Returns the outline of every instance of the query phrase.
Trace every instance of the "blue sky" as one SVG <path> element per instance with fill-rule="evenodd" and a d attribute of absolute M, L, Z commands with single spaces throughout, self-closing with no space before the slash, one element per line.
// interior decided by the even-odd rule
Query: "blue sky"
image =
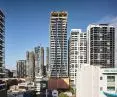
<path fill-rule="evenodd" d="M 117 5 L 117 0 L 0 0 L 0 8 L 4 11 L 6 18 L 6 32 L 5 30 L 6 36 L 6 50 L 5 55 L 6 55 L 5 59 L 6 61 L 5 63 L 7 67 L 11 69 L 14 68 L 15 68 L 16 62 L 16 60 L 23 59 L 25 59 L 25 54 L 27 50 L 33 50 L 34 47 L 39 45 L 40 44 L 45 47 L 49 46 L 49 20 L 50 12 L 53 11 L 60 11 L 64 10 L 68 12 L 68 36 L 69 38 L 70 30 L 70 29 L 75 28 L 79 28 L 84 30 L 82 31 L 86 31 L 86 27 L 89 25 L 87 24 L 96 23 L 99 21 L 103 21 L 106 17 L 106 21 L 108 21 L 108 19 L 111 19 L 117 17 L 117 8 L 116 3 Z"/>

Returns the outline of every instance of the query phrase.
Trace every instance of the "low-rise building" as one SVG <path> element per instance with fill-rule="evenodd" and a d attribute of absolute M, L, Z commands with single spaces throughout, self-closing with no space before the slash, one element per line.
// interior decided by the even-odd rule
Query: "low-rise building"
<path fill-rule="evenodd" d="M 35 88 L 36 94 L 40 94 L 44 92 L 47 88 L 47 80 L 49 79 L 47 79 L 42 76 L 36 76 L 35 79 Z"/>
<path fill-rule="evenodd" d="M 78 70 L 77 76 L 76 93 L 76 97 L 117 97 L 117 96 L 113 96 L 116 95 L 117 95 L 116 93 L 117 91 L 117 68 L 101 68 L 98 66 L 93 66 L 87 65 L 89 66 L 85 66 Z"/>
<path fill-rule="evenodd" d="M 42 77 L 35 77 L 35 90 L 37 94 L 40 94 L 41 83 L 40 82 L 42 79 Z"/>

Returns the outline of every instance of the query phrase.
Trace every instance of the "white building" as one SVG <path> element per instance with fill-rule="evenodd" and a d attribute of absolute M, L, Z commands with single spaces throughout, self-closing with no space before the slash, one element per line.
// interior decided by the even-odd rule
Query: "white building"
<path fill-rule="evenodd" d="M 42 81 L 42 76 L 38 76 L 38 78 L 36 75 L 35 80 L 35 92 L 36 90 L 37 94 L 40 94 L 41 89 L 41 85 L 40 81 Z"/>
<path fill-rule="evenodd" d="M 77 77 L 77 82 L 76 87 L 77 85 L 76 92 L 76 97 L 117 97 L 117 94 L 115 93 L 117 90 L 117 68 L 101 68 L 98 66 L 93 66 L 87 65 L 89 66 L 85 66 L 80 69 L 79 69 Z M 111 96 L 106 96 L 109 95 Z"/>
<path fill-rule="evenodd" d="M 69 42 L 69 53 L 68 51 L 69 55 L 68 53 L 69 59 L 69 63 L 68 61 L 69 65 L 69 69 L 70 81 L 71 86 L 75 88 L 76 84 L 76 77 L 78 68 L 82 67 L 80 66 L 87 63 L 87 33 L 83 32 L 81 32 L 81 29 L 73 29 L 72 28 L 70 37 Z"/>
<path fill-rule="evenodd" d="M 43 90 L 47 89 L 47 84 L 48 78 L 44 78 L 43 76 L 36 76 L 35 79 L 35 88 L 36 94 L 39 94 L 43 92 Z"/>

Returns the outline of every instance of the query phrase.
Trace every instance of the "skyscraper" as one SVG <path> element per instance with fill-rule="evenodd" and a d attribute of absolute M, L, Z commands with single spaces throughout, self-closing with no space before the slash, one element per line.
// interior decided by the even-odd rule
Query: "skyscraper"
<path fill-rule="evenodd" d="M 26 54 L 26 75 L 28 78 L 29 74 L 29 51 L 27 51 Z"/>
<path fill-rule="evenodd" d="M 26 60 L 18 60 L 17 63 L 17 77 L 22 78 L 26 77 Z"/>
<path fill-rule="evenodd" d="M 71 33 L 69 40 L 69 52 L 68 50 L 69 56 L 69 70 L 70 82 L 71 86 L 75 88 L 76 84 L 76 80 L 77 72 L 78 68 L 81 68 L 82 65 L 87 64 L 87 33 L 85 32 L 81 32 L 81 29 L 73 29 L 72 28 Z"/>
<path fill-rule="evenodd" d="M 5 61 L 5 16 L 1 10 L 0 11 L 0 78 L 3 77 L 4 77 Z"/>
<path fill-rule="evenodd" d="M 49 47 L 46 47 L 46 71 L 48 71 L 49 67 Z"/>
<path fill-rule="evenodd" d="M 89 25 L 87 29 L 88 33 L 88 53 L 89 51 L 88 56 L 89 60 L 88 61 L 90 65 L 98 65 L 102 67 L 108 68 L 111 67 L 115 67 L 114 62 L 115 64 L 115 54 L 114 56 L 115 50 L 115 29 L 114 27 L 107 24 L 93 24 L 95 25 L 91 24 L 93 25 Z"/>
<path fill-rule="evenodd" d="M 39 69 L 40 63 L 39 65 L 40 61 L 40 46 L 38 46 L 34 48 L 35 54 L 35 76 L 38 76 L 39 75 L 40 67 Z"/>
<path fill-rule="evenodd" d="M 31 78 L 34 78 L 35 76 L 35 56 L 33 51 L 29 52 L 27 50 L 27 53 L 26 58 L 27 56 L 26 60 L 26 64 L 27 72 L 27 76 Z M 35 79 L 33 79 L 33 80 L 34 80 Z"/>
<path fill-rule="evenodd" d="M 41 47 L 40 52 L 40 71 L 41 75 L 44 75 L 44 49 L 45 48 Z"/>
<path fill-rule="evenodd" d="M 35 76 L 41 75 L 42 76 L 43 76 L 44 70 L 44 48 L 40 46 L 36 46 L 38 47 L 35 47 Z"/>
<path fill-rule="evenodd" d="M 68 16 L 67 12 L 51 12 L 50 21 L 50 64 L 49 69 L 51 78 L 52 77 L 63 77 L 68 75 L 68 72 L 67 67 L 68 69 L 67 60 L 67 16 Z"/>

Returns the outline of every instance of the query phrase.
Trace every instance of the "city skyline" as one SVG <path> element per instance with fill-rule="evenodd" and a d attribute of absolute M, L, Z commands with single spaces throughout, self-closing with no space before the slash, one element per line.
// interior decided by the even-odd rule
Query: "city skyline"
<path fill-rule="evenodd" d="M 6 51 L 5 54 L 6 62 L 7 67 L 11 69 L 16 66 L 16 60 L 23 59 L 25 59 L 25 52 L 28 50 L 32 49 L 36 46 L 37 46 L 41 43 L 42 46 L 47 47 L 49 46 L 49 22 L 50 12 L 56 10 L 54 11 L 59 11 L 63 10 L 68 12 L 68 28 L 67 33 L 68 31 L 68 36 L 69 38 L 71 28 L 72 29 L 83 29 L 83 32 L 86 31 L 87 26 L 92 23 L 109 23 L 107 22 L 116 23 L 117 22 L 116 3 L 117 1 L 111 0 L 112 1 L 102 0 L 95 1 L 89 0 L 90 1 L 82 0 L 83 1 L 70 0 L 68 1 L 64 0 L 54 1 L 56 0 L 40 1 L 27 0 L 23 1 L 24 0 L 17 1 L 13 0 L 11 1 L 5 0 L 0 0 L 1 2 L 0 6 L 4 13 L 6 18 L 6 24 L 5 22 L 6 29 L 5 33 L 6 37 L 6 48 L 5 46 Z"/>

